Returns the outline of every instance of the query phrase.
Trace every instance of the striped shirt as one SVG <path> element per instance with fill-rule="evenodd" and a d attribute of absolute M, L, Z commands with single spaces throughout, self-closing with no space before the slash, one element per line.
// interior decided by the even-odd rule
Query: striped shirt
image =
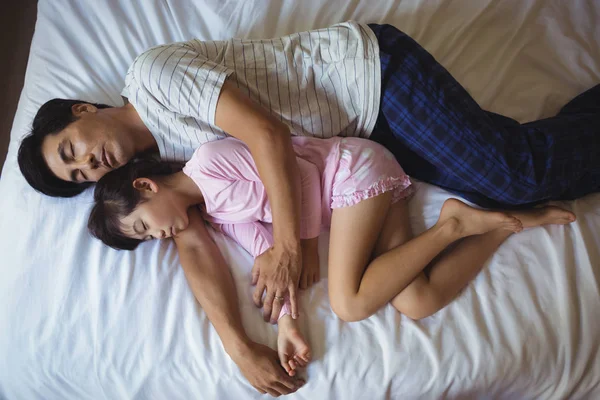
<path fill-rule="evenodd" d="M 156 140 L 162 160 L 187 161 L 198 147 L 204 143 L 224 138 L 228 135 L 215 125 L 215 111 L 221 88 L 226 78 L 234 82 L 240 90 L 286 124 L 292 134 L 326 138 L 338 135 L 368 137 L 373 130 L 379 109 L 381 84 L 378 42 L 372 30 L 366 25 L 351 21 L 328 28 L 293 34 L 276 39 L 262 40 L 190 41 L 157 46 L 138 56 L 128 70 L 122 95 L 130 101 Z"/>

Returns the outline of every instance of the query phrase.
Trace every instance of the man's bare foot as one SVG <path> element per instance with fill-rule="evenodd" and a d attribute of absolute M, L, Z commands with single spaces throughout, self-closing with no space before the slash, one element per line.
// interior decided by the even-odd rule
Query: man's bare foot
<path fill-rule="evenodd" d="M 524 228 L 529 228 L 543 225 L 554 224 L 564 225 L 576 221 L 576 216 L 572 212 L 555 206 L 546 206 L 539 208 L 535 208 L 528 210 L 511 212 L 511 214 L 522 222 Z"/>
<path fill-rule="evenodd" d="M 482 234 L 493 230 L 500 229 L 515 232 L 519 232 L 523 229 L 521 221 L 519 219 L 504 212 L 480 210 L 469 206 L 458 199 L 451 198 L 445 201 L 440 213 L 438 224 L 449 222 L 454 223 L 456 232 L 460 237 Z"/>
<path fill-rule="evenodd" d="M 297 322 L 288 315 L 284 315 L 278 322 L 278 335 L 277 348 L 280 362 L 286 371 L 290 376 L 295 376 L 297 367 L 305 367 L 311 359 L 310 348 L 297 326 Z"/>

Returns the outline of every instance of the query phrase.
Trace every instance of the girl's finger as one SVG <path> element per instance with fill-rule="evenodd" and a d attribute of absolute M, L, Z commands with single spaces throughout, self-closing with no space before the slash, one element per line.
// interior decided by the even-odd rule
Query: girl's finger
<path fill-rule="evenodd" d="M 301 367 L 305 367 L 305 364 L 303 360 L 297 355 L 296 354 L 295 359 L 296 363 Z"/>
<path fill-rule="evenodd" d="M 290 366 L 288 361 L 284 361 L 282 364 L 282 365 L 287 373 L 289 374 L 287 375 L 292 375 L 290 374 L 294 371 L 293 370 Z"/>

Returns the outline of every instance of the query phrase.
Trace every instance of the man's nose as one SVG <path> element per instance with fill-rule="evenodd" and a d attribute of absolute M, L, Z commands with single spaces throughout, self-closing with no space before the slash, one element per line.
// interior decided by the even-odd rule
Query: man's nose
<path fill-rule="evenodd" d="M 90 153 L 86 155 L 86 156 L 79 160 L 76 160 L 79 167 L 80 166 L 84 167 L 88 167 L 91 169 L 97 169 L 99 166 L 99 162 L 96 158 L 92 153 Z"/>

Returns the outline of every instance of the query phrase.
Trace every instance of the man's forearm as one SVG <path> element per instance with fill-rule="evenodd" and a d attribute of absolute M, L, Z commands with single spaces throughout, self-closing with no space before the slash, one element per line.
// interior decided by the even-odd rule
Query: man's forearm
<path fill-rule="evenodd" d="M 241 140 L 249 147 L 268 196 L 273 215 L 274 244 L 295 250 L 299 250 L 300 224 L 300 177 L 294 151 L 292 145 L 289 127 L 239 90 L 233 82 L 225 81 L 218 99 L 215 115 L 215 121 L 216 125 L 231 135 Z"/>
<path fill-rule="evenodd" d="M 256 163 L 259 174 L 267 192 L 273 215 L 273 234 L 275 243 L 290 248 L 299 249 L 300 239 L 300 202 L 301 198 L 300 187 L 300 177 L 298 171 L 298 167 L 287 127 L 282 127 L 279 131 L 273 132 L 268 135 L 261 135 L 261 139 L 256 140 L 250 147 L 254 159 Z"/>
<path fill-rule="evenodd" d="M 195 237 L 198 242 L 194 245 L 188 241 L 178 244 L 180 259 L 183 268 L 189 285 L 192 291 L 219 335 L 228 354 L 233 358 L 243 351 L 249 342 L 243 327 L 239 310 L 238 298 L 232 276 L 218 248 L 204 227 L 202 227 L 203 232 L 196 232 Z"/>

